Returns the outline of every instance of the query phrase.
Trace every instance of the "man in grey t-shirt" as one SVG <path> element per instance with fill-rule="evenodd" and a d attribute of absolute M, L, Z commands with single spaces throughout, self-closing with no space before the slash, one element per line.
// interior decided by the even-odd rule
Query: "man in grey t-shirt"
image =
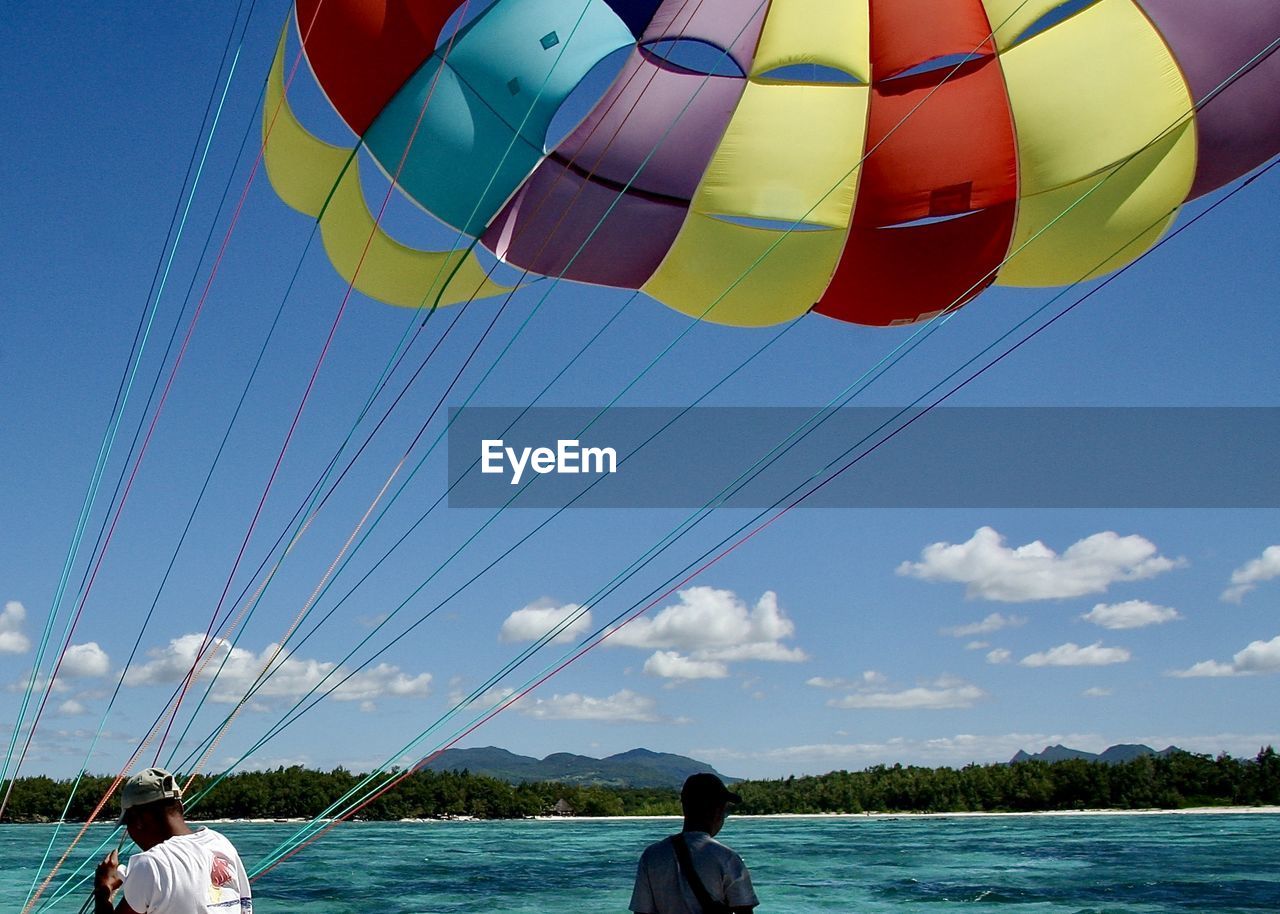
<path fill-rule="evenodd" d="M 710 773 L 700 773 L 688 777 L 681 791 L 684 825 L 681 833 L 650 845 L 641 855 L 629 909 L 637 914 L 748 914 L 759 904 L 747 868 L 738 854 L 714 839 L 724 824 L 730 803 L 741 803 L 741 798 L 727 789 L 719 777 Z M 682 842 L 689 851 L 686 860 L 682 863 L 678 842 Z"/>

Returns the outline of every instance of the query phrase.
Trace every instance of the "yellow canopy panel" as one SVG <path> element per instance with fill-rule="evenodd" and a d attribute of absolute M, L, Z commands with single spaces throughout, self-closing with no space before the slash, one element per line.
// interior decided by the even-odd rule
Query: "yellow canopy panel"
<path fill-rule="evenodd" d="M 749 75 L 757 77 L 779 68 L 802 64 L 825 66 L 847 73 L 864 83 L 870 83 L 869 0 L 773 0 Z"/>
<path fill-rule="evenodd" d="M 822 294 L 838 262 L 852 216 L 865 143 L 869 88 L 854 84 L 806 85 L 749 80 L 742 98 L 692 201 L 692 210 L 669 253 L 643 290 L 679 311 L 718 323 L 753 326 L 778 323 L 806 313 Z"/>

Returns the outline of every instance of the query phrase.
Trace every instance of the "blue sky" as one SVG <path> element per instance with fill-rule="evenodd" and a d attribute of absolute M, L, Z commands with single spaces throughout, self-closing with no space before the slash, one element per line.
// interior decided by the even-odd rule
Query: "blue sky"
<path fill-rule="evenodd" d="M 1056 741 L 1091 750 L 1133 741 L 1247 755 L 1280 738 L 1276 676 L 1280 669 L 1280 538 L 1277 509 L 824 509 L 793 512 L 464 740 L 537 756 L 560 750 L 601 756 L 639 746 L 697 756 L 736 776 L 778 776 L 897 761 L 945 765 L 997 760 Z M 0 29 L 6 138 L 0 360 L 4 471 L 0 478 L 0 736 L 6 745 L 53 598 L 229 25 L 227 9 L 122 8 L 15 8 Z M 345 289 L 318 251 L 310 251 L 167 585 L 160 582 L 307 238 L 308 220 L 282 206 L 260 175 L 252 186 L 184 363 L 92 588 L 24 771 L 70 775 L 80 768 L 149 605 L 157 609 L 88 765 L 95 772 L 120 768 L 181 676 L 230 577 L 226 609 L 262 580 L 252 575 L 340 441 L 412 317 L 355 295 L 344 317 L 236 575 L 231 568 Z M 957 395 L 959 406 L 1278 406 L 1280 321 L 1273 286 L 1280 184 L 1268 175 Z M 465 590 L 244 764 L 379 765 L 662 536 L 689 512 L 571 510 Z M 435 571 L 436 575 L 343 669 L 351 668 L 436 605 L 547 516 L 535 511 L 508 511 L 439 572 L 439 565 L 490 516 L 479 509 L 439 509 L 349 598 L 237 717 L 209 764 L 228 764 Z M 474 304 L 265 591 L 190 733 L 204 736 L 230 708 L 301 610 L 499 304 Z M 238 195 L 248 163 L 232 168 L 285 11 L 277 3 L 256 12 L 135 391 L 53 633 L 61 639 L 112 491 L 166 341 L 193 280 L 197 298 L 210 270 L 197 256 L 212 224 L 215 247 L 228 222 L 214 213 L 225 182 Z M 476 395 L 476 403 L 523 406 L 627 298 L 619 293 L 543 283 L 515 297 L 447 403 L 459 405 L 536 305 L 537 311 Z M 810 317 L 714 395 L 714 405 L 822 405 L 909 335 Z M 906 404 L 1050 297 L 1048 291 L 995 290 L 968 307 L 854 402 Z M 551 390 L 548 403 L 603 405 L 690 325 L 687 319 L 641 297 Z M 761 345 L 772 332 L 696 326 L 620 401 L 624 405 L 688 404 Z M 443 448 L 410 482 L 303 625 L 329 610 L 443 490 Z M 749 517 L 723 511 L 590 611 L 595 626 L 628 608 Z M 555 642 L 507 683 L 518 686 L 573 646 Z M 451 314 L 439 314 L 412 351 L 420 360 Z M 485 706 L 479 706 L 422 746 L 430 750 Z M 407 205 L 392 214 L 394 228 L 417 232 Z"/>

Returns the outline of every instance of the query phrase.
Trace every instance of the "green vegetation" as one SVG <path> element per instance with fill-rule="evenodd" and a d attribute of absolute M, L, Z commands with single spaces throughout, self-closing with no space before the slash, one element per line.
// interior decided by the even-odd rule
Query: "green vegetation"
<path fill-rule="evenodd" d="M 1191 806 L 1280 805 L 1280 756 L 1269 746 L 1250 760 L 1175 752 L 1166 757 L 1144 756 L 1119 765 L 1080 760 L 966 766 L 961 769 L 879 765 L 860 772 L 839 771 L 820 776 L 743 782 L 734 786 L 744 799 L 739 814 L 800 813 L 1030 811 L 1092 809 L 1183 808 Z M 558 812 L 583 816 L 679 814 L 678 791 L 661 788 L 621 788 L 540 783 L 513 784 L 467 773 L 420 771 L 359 812 L 359 818 L 378 820 L 438 817 L 517 818 Z M 326 772 L 293 767 L 229 776 L 189 809 L 191 819 L 314 817 L 359 782 L 361 777 L 341 768 Z M 72 782 L 32 776 L 15 781 L 5 820 L 35 822 L 56 820 L 66 803 Z M 83 822 L 113 780 L 109 777 L 83 778 L 66 818 Z M 199 794 L 206 782 L 198 778 L 189 796 Z M 103 815 L 109 817 L 117 811 L 114 799 Z"/>

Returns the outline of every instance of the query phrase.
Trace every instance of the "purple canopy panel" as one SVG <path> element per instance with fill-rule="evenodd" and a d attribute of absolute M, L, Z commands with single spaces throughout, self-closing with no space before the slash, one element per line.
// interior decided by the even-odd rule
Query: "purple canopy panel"
<path fill-rule="evenodd" d="M 1203 105 L 1196 114 L 1199 145 L 1198 169 L 1189 200 L 1225 185 L 1280 152 L 1280 50 L 1275 50 L 1220 92 L 1213 92 L 1280 36 L 1280 4 L 1274 0 L 1200 0 L 1138 0 L 1172 50 L 1189 83 L 1196 103 Z"/>
<path fill-rule="evenodd" d="M 553 157 L 610 182 L 669 197 L 691 199 L 740 99 L 746 83 L 738 77 L 709 77 L 672 66 L 642 50 L 634 51 L 612 86 L 583 122 L 556 148 Z"/>
<path fill-rule="evenodd" d="M 770 0 L 666 0 L 654 14 L 649 27 L 642 36 L 642 42 L 681 38 L 701 40 L 726 50 L 744 73 L 750 71 Z"/>
<path fill-rule="evenodd" d="M 643 285 L 661 262 L 678 233 L 687 212 L 687 204 L 632 191 L 621 193 L 620 189 L 590 179 L 556 160 L 546 161 L 489 227 L 482 241 L 503 260 L 536 273 L 588 283 L 635 289 Z"/>
<path fill-rule="evenodd" d="M 638 49 L 628 60 L 617 80 L 588 116 L 537 169 L 521 191 L 486 230 L 481 242 L 509 263 L 541 273 L 596 284 L 635 288 L 643 284 L 658 266 L 680 230 L 690 201 L 740 98 L 746 82 L 738 77 L 709 77 L 670 66 Z"/>

